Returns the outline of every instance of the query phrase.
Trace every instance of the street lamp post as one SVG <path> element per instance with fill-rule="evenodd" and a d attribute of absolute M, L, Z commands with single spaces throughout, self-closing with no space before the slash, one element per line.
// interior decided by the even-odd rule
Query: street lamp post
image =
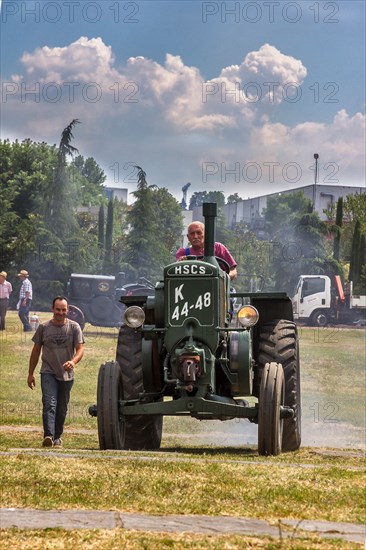
<path fill-rule="evenodd" d="M 316 185 L 318 182 L 319 173 L 318 172 L 318 162 L 319 154 L 315 153 L 314 156 L 315 161 L 314 178 L 313 197 L 313 202 L 312 207 L 313 205 L 313 211 L 315 211 L 316 191 Z"/>

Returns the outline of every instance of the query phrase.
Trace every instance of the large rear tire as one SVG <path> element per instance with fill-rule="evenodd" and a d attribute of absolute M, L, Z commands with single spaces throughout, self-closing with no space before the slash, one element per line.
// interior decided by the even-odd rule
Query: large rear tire
<path fill-rule="evenodd" d="M 129 327 L 121 326 L 119 334 L 116 358 L 120 366 L 122 381 L 122 394 L 124 400 L 138 399 L 140 393 L 144 391 L 143 382 L 142 359 L 142 334 Z M 122 448 L 134 450 L 149 449 L 159 449 L 161 444 L 163 419 L 161 415 L 138 415 L 125 417 L 123 424 L 123 435 Z"/>
<path fill-rule="evenodd" d="M 101 450 L 110 449 L 123 449 L 123 427 L 119 411 L 119 400 L 122 399 L 122 378 L 118 362 L 108 362 L 100 366 L 98 377 L 97 394 L 97 419 L 99 446 Z"/>
<path fill-rule="evenodd" d="M 291 407 L 294 411 L 294 418 L 285 418 L 283 425 L 282 451 L 287 452 L 296 450 L 300 447 L 301 441 L 301 392 L 300 373 L 299 350 L 297 328 L 294 322 L 283 320 L 275 320 L 261 327 L 259 347 L 259 363 L 261 367 L 267 363 L 274 362 L 282 364 L 285 381 L 285 406 Z"/>
<path fill-rule="evenodd" d="M 285 389 L 284 382 L 284 375 L 282 365 L 274 362 L 265 364 L 262 374 L 260 388 L 258 418 L 258 453 L 261 455 L 277 455 L 281 453 L 282 446 L 283 424 L 280 407 L 283 405 Z"/>

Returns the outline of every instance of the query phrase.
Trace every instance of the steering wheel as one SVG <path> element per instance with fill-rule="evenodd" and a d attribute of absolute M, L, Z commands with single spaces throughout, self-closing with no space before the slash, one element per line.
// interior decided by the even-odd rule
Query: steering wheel
<path fill-rule="evenodd" d="M 230 269 L 231 269 L 228 263 L 223 258 L 216 256 L 215 255 L 215 259 L 218 261 L 220 268 L 228 274 L 230 273 Z M 188 260 L 200 260 L 204 258 L 204 256 L 187 255 L 186 258 Z"/>

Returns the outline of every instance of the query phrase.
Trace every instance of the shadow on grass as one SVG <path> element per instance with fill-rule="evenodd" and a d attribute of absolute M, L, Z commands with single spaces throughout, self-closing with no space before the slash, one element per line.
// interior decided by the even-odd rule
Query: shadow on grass
<path fill-rule="evenodd" d="M 213 456 L 221 455 L 230 453 L 230 455 L 242 456 L 250 456 L 257 455 L 258 453 L 257 449 L 250 448 L 244 447 L 237 447 L 225 446 L 211 447 L 202 446 L 198 447 L 182 446 L 172 446 L 170 447 L 163 447 L 158 450 L 158 452 L 163 453 L 187 454 Z"/>
<path fill-rule="evenodd" d="M 102 452 L 114 452 L 118 453 L 120 451 L 124 453 L 128 452 L 135 453 L 143 453 L 147 452 L 153 454 L 155 453 L 161 455 L 168 454 L 183 455 L 190 454 L 188 455 L 207 456 L 220 456 L 224 454 L 228 454 L 241 457 L 246 456 L 258 456 L 258 451 L 256 448 L 223 446 L 213 447 L 207 447 L 203 446 L 198 447 L 182 446 L 170 446 L 166 447 L 162 447 L 158 449 L 145 449 L 137 450 L 125 449 L 121 450 L 111 449 L 106 449 Z M 83 446 L 78 450 L 84 450 L 89 452 L 100 451 L 99 446 L 91 446 Z"/>

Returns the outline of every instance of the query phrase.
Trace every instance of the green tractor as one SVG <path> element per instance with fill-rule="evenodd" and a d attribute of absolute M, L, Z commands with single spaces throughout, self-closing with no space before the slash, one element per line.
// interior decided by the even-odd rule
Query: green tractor
<path fill-rule="evenodd" d="M 214 256 L 216 204 L 203 204 L 203 215 L 205 219 L 205 245 L 203 258 L 191 257 L 164 267 L 164 280 L 155 284 L 155 296 L 122 296 L 121 301 L 125 304 L 124 323 L 120 328 L 115 361 L 109 361 L 100 366 L 97 389 L 97 404 L 90 407 L 89 413 L 97 418 L 100 449 L 159 449 L 162 436 L 163 416 L 190 416 L 202 421 L 244 418 L 258 425 L 258 452 L 262 455 L 276 455 L 283 451 L 293 451 L 299 449 L 301 437 L 300 368 L 297 330 L 293 321 L 291 301 L 285 293 L 232 293 L 228 269 L 221 259 Z M 243 305 L 237 311 L 233 322 L 233 298 L 242 300 Z"/>

